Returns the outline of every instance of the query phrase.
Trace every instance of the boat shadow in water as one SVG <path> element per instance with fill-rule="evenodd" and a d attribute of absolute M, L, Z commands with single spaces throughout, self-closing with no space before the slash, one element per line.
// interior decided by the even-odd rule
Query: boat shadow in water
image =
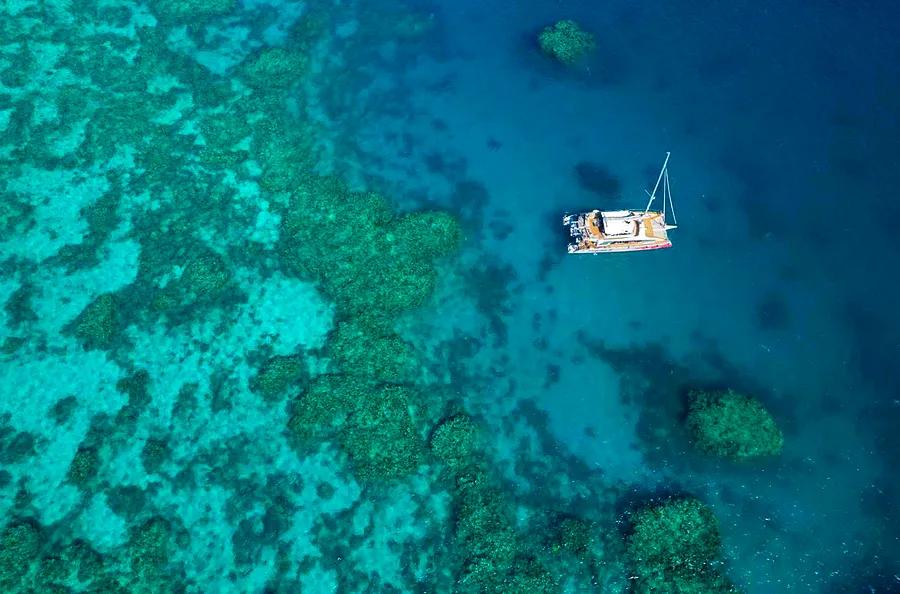
<path fill-rule="evenodd" d="M 608 168 L 601 164 L 583 161 L 575 165 L 574 172 L 577 180 L 581 188 L 598 196 L 605 201 L 618 200 L 621 196 L 621 182 L 619 178 L 613 174 Z"/>

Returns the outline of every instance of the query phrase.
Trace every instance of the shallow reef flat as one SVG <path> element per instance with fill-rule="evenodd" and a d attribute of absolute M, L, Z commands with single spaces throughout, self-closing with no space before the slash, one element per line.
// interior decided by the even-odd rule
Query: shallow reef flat
<path fill-rule="evenodd" d="M 0 16 L 0 123 L 3 129 L 0 229 L 0 322 L 3 328 L 0 398 L 0 508 L 5 519 L 0 534 L 0 582 L 4 591 L 211 592 L 414 590 L 546 590 L 558 587 L 561 574 L 588 584 L 601 578 L 602 535 L 587 528 L 587 519 L 568 518 L 558 534 L 554 513 L 536 509 L 541 521 L 523 523 L 479 436 L 485 430 L 466 408 L 441 358 L 416 347 L 399 333 L 405 315 L 428 315 L 435 290 L 459 273 L 458 253 L 467 233 L 453 213 L 432 209 L 398 213 L 389 198 L 328 176 L 333 121 L 322 95 L 352 92 L 352 78 L 336 76 L 344 53 L 399 36 L 412 42 L 432 29 L 429 16 L 407 10 L 378 12 L 361 3 L 259 5 L 225 0 L 123 5 L 90 0 L 71 3 L 11 3 Z M 553 542 L 565 555 L 546 555 L 544 542 Z M 565 541 L 572 530 L 585 532 L 572 546 Z"/>

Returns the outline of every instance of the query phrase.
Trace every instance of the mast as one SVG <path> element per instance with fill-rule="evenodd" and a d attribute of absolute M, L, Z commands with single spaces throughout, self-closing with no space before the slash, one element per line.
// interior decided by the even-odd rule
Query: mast
<path fill-rule="evenodd" d="M 666 157 L 653 190 L 650 195 L 650 199 L 645 209 L 644 214 L 648 212 L 651 205 L 655 198 L 656 193 L 659 187 L 667 168 L 667 164 L 669 160 L 671 152 L 667 152 Z"/>
<path fill-rule="evenodd" d="M 663 180 L 663 200 L 662 217 L 664 224 L 666 217 L 667 212 L 668 184 L 668 174 L 666 173 Z"/>

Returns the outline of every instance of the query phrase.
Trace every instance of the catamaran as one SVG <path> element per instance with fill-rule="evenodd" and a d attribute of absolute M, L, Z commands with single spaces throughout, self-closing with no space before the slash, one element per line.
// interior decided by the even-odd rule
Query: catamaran
<path fill-rule="evenodd" d="M 592 211 L 566 215 L 563 219 L 563 224 L 569 227 L 569 232 L 572 239 L 568 246 L 568 253 L 597 253 L 638 251 L 668 248 L 673 245 L 668 237 L 668 231 L 677 227 L 672 199 L 667 166 L 671 152 L 667 152 L 662 168 L 652 192 L 646 192 L 650 197 L 647 205 L 643 211 L 636 210 Z M 649 210 L 661 188 L 662 211 Z M 667 205 L 674 225 L 666 223 Z"/>

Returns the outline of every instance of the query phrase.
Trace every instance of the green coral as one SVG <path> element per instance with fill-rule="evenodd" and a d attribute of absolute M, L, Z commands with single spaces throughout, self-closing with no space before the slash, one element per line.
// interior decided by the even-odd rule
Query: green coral
<path fill-rule="evenodd" d="M 83 86 L 72 84 L 61 87 L 56 96 L 56 106 L 59 119 L 66 122 L 74 122 L 89 115 L 92 93 L 86 90 Z"/>
<path fill-rule="evenodd" d="M 447 466 L 454 485 L 454 537 L 456 591 L 465 592 L 529 593 L 556 592 L 559 587 L 558 581 L 535 556 L 528 540 L 518 533 L 515 526 L 514 506 L 489 478 L 481 456 L 482 446 L 480 432 L 476 424 L 465 414 L 456 414 L 442 420 L 432 432 L 429 444 L 432 454 Z"/>
<path fill-rule="evenodd" d="M 81 162 L 87 165 L 96 161 L 105 161 L 113 157 L 124 145 L 143 146 L 143 139 L 148 133 L 148 121 L 154 117 L 152 106 L 142 101 L 137 101 L 131 98 L 125 99 L 131 94 L 124 94 L 124 98 L 110 98 L 93 114 L 84 131 L 84 140 L 75 152 Z"/>
<path fill-rule="evenodd" d="M 102 254 L 101 246 L 115 229 L 119 222 L 117 211 L 120 197 L 121 182 L 113 174 L 108 175 L 112 188 L 92 204 L 82 209 L 80 214 L 89 227 L 81 243 L 63 246 L 55 258 L 69 270 L 86 269 L 97 265 Z"/>
<path fill-rule="evenodd" d="M 78 402 L 75 396 L 69 395 L 57 401 L 49 411 L 49 415 L 57 425 L 62 425 L 69 421 L 78 406 Z"/>
<path fill-rule="evenodd" d="M 410 394 L 407 388 L 392 386 L 375 390 L 367 400 L 356 403 L 358 407 L 349 417 L 342 431 L 341 442 L 352 462 L 357 476 L 365 480 L 398 478 L 415 470 L 422 458 L 422 443 L 415 429 L 409 410 Z"/>
<path fill-rule="evenodd" d="M 25 87 L 38 64 L 38 62 L 26 43 L 20 45 L 18 51 L 9 52 L 4 56 L 6 65 L 0 72 L 0 83 L 9 89 Z"/>
<path fill-rule="evenodd" d="M 357 318 L 391 317 L 422 304 L 429 298 L 437 281 L 436 258 L 456 250 L 461 234 L 455 220 L 442 213 L 423 213 L 395 219 L 386 200 L 377 194 L 348 192 L 336 179 L 309 178 L 293 192 L 289 208 L 282 220 L 281 255 L 287 266 L 299 274 L 319 279 L 327 295 L 335 299 L 342 312 Z"/>
<path fill-rule="evenodd" d="M 267 401 L 274 401 L 291 391 L 298 393 L 305 391 L 309 380 L 307 366 L 303 357 L 299 355 L 275 356 L 266 361 L 256 376 L 250 381 L 250 389 L 259 394 Z"/>
<path fill-rule="evenodd" d="M 281 48 L 266 48 L 251 58 L 243 67 L 243 72 L 246 80 L 250 86 L 260 89 L 283 89 L 299 82 L 305 74 L 308 63 L 308 58 L 302 54 Z"/>
<path fill-rule="evenodd" d="M 96 578 L 103 570 L 103 558 L 84 541 L 80 540 L 75 540 L 63 549 L 62 554 L 62 558 L 70 568 L 77 568 L 77 577 L 79 581 L 85 582 L 89 582 Z"/>
<path fill-rule="evenodd" d="M 341 373 L 362 376 L 377 382 L 394 383 L 401 383 L 411 380 L 418 367 L 418 362 L 410 345 L 394 332 L 380 330 L 355 322 L 341 322 L 336 328 L 328 342 L 328 352 L 332 362 Z"/>
<path fill-rule="evenodd" d="M 111 510 L 118 515 L 130 521 L 139 515 L 146 506 L 148 494 L 142 489 L 135 486 L 117 486 L 109 489 L 106 493 L 106 501 Z"/>
<path fill-rule="evenodd" d="M 80 447 L 74 456 L 67 475 L 68 480 L 77 486 L 82 488 L 86 487 L 97 474 L 99 469 L 100 463 L 99 455 L 95 449 L 90 447 Z"/>
<path fill-rule="evenodd" d="M 597 528 L 589 522 L 573 517 L 562 517 L 555 527 L 554 536 L 550 543 L 551 551 L 556 554 L 567 553 L 582 558 L 590 554 L 595 545 L 597 539 L 595 535 Z"/>
<path fill-rule="evenodd" d="M 161 518 L 153 518 L 138 526 L 134 527 L 130 530 L 129 548 L 131 572 L 133 577 L 146 583 L 152 583 L 164 579 L 167 575 L 163 572 L 168 564 L 174 538 L 173 529 L 169 522 Z"/>
<path fill-rule="evenodd" d="M 28 283 L 23 283 L 19 288 L 10 295 L 4 307 L 7 317 L 7 325 L 14 327 L 24 323 L 36 321 L 38 317 L 33 308 L 32 302 L 35 292 L 35 287 Z"/>
<path fill-rule="evenodd" d="M 160 471 L 162 466 L 169 457 L 170 454 L 168 444 L 165 440 L 155 439 L 151 438 L 146 441 L 141 453 L 141 458 L 144 468 L 149 473 L 155 473 Z"/>
<path fill-rule="evenodd" d="M 184 265 L 181 275 L 159 290 L 151 305 L 158 311 L 176 314 L 189 307 L 197 305 L 210 305 L 223 297 L 230 285 L 232 274 L 223 257 L 211 250 L 198 248 Z"/>
<path fill-rule="evenodd" d="M 409 388 L 398 386 L 377 386 L 363 377 L 342 375 L 324 375 L 316 378 L 307 391 L 293 401 L 288 429 L 300 443 L 316 443 L 319 439 L 333 437 L 347 453 L 358 477 L 364 480 L 384 480 L 400 477 L 413 471 L 422 459 L 422 443 L 409 409 L 414 396 Z"/>
<path fill-rule="evenodd" d="M 291 416 L 288 427 L 293 436 L 301 442 L 308 442 L 318 437 L 327 437 L 333 435 L 335 430 L 344 424 L 347 417 L 359 403 L 364 402 L 369 398 L 374 389 L 373 385 L 364 378 L 336 375 L 321 375 L 312 382 L 307 390 L 291 403 Z"/>
<path fill-rule="evenodd" d="M 462 230 L 457 218 L 448 213 L 440 211 L 421 211 L 408 214 L 399 218 L 390 230 L 386 238 L 392 255 L 401 257 L 409 253 L 415 253 L 418 257 L 428 261 L 449 255 L 456 251 L 462 238 Z"/>
<path fill-rule="evenodd" d="M 261 187 L 270 192 L 288 192 L 297 187 L 309 175 L 305 172 L 313 165 L 311 157 L 311 140 L 308 136 L 294 132 L 285 137 L 272 140 L 257 148 L 257 159 L 262 169 L 259 181 Z"/>
<path fill-rule="evenodd" d="M 728 390 L 723 392 L 692 392 L 689 397 L 689 410 L 686 421 L 688 429 L 696 446 L 704 452 L 731 459 L 743 460 L 764 456 L 775 455 L 781 452 L 784 441 L 782 433 L 771 415 L 757 399 Z"/>
<path fill-rule="evenodd" d="M 227 268 L 221 256 L 213 253 L 207 253 L 191 259 L 187 265 L 178 283 L 179 289 L 188 295 L 191 301 L 195 301 L 214 297 L 226 286 L 230 279 L 230 272 Z"/>
<path fill-rule="evenodd" d="M 512 568 L 503 583 L 496 591 L 506 594 L 554 594 L 560 592 L 560 585 L 557 579 L 534 556 L 520 555 L 515 558 Z"/>
<path fill-rule="evenodd" d="M 98 244 L 105 240 L 120 222 L 117 214 L 117 210 L 119 203 L 119 195 L 114 192 L 107 192 L 96 201 L 88 207 L 82 209 L 80 213 L 88 225 L 88 237 L 93 243 Z"/>
<path fill-rule="evenodd" d="M 136 423 L 141 413 L 151 401 L 151 396 L 148 389 L 150 378 L 146 370 L 138 370 L 133 374 L 119 380 L 116 385 L 116 389 L 128 397 L 128 402 L 119 411 L 116 416 L 116 424 L 121 425 L 130 426 Z"/>
<path fill-rule="evenodd" d="M 28 203 L 25 198 L 17 194 L 6 192 L 0 193 L 0 242 L 5 242 L 10 240 L 16 235 L 24 232 L 33 225 L 32 215 L 34 210 L 34 206 Z"/>
<path fill-rule="evenodd" d="M 71 567 L 66 560 L 59 557 L 47 557 L 41 560 L 36 577 L 36 581 L 40 592 L 52 592 L 56 591 L 65 592 L 70 592 L 72 591 L 64 586 L 71 572 Z"/>
<path fill-rule="evenodd" d="M 675 498 L 640 509 L 631 518 L 632 530 L 626 540 L 626 550 L 634 577 L 633 588 L 636 594 L 659 592 L 670 592 L 680 594 L 710 594 L 736 592 L 734 586 L 720 571 L 721 562 L 719 558 L 721 545 L 718 522 L 710 509 L 695 498 Z"/>
<path fill-rule="evenodd" d="M 24 431 L 18 432 L 8 427 L 4 426 L 0 428 L 0 465 L 11 464 L 17 464 L 23 462 L 28 458 L 35 455 L 36 438 L 31 433 Z"/>
<path fill-rule="evenodd" d="M 484 473 L 477 470 L 474 474 L 460 476 L 457 481 L 457 504 L 454 536 L 462 557 L 461 567 L 457 574 L 457 582 L 465 591 L 502 591 L 500 585 L 504 583 L 512 567 L 518 548 L 517 535 L 514 529 L 510 507 L 500 491 L 490 486 Z"/>
<path fill-rule="evenodd" d="M 166 24 L 190 24 L 203 21 L 212 17 L 224 15 L 232 11 L 236 5 L 236 0 L 152 0 L 151 7 L 155 15 Z"/>
<path fill-rule="evenodd" d="M 4 528 L 0 536 L 0 587 L 5 591 L 12 591 L 17 584 L 30 572 L 32 563 L 36 560 L 42 545 L 41 529 L 36 523 L 30 520 L 15 520 Z"/>
<path fill-rule="evenodd" d="M 460 469 L 472 462 L 481 444 L 480 431 L 473 421 L 466 415 L 455 415 L 440 422 L 433 432 L 430 441 L 431 450 L 437 459 L 446 464 L 452 469 Z"/>
<path fill-rule="evenodd" d="M 202 118 L 199 123 L 199 128 L 205 144 L 200 152 L 200 160 L 206 164 L 225 165 L 234 165 L 248 157 L 248 149 L 240 147 L 239 144 L 252 134 L 252 127 L 248 124 L 246 114 L 241 113 L 234 109 L 226 112 L 209 114 Z"/>
<path fill-rule="evenodd" d="M 116 298 L 113 294 L 108 293 L 99 296 L 84 309 L 74 322 L 74 334 L 86 349 L 105 349 L 110 347 L 120 328 L 118 305 Z"/>
<path fill-rule="evenodd" d="M 11 355 L 15 353 L 26 343 L 26 339 L 24 337 L 14 336 L 10 336 L 5 338 L 2 344 L 0 344 L 0 354 L 5 355 Z"/>
<path fill-rule="evenodd" d="M 577 63 L 595 50 L 596 42 L 593 35 L 585 31 L 575 22 L 571 20 L 562 20 L 546 28 L 539 34 L 538 39 L 539 46 L 544 53 L 567 65 L 572 65 Z"/>
<path fill-rule="evenodd" d="M 298 275 L 317 280 L 325 293 L 335 301 L 341 321 L 329 337 L 326 350 L 332 375 L 320 377 L 292 403 L 289 430 L 299 443 L 307 442 L 317 436 L 334 436 L 351 459 L 357 476 L 364 480 L 397 478 L 413 471 L 422 460 L 424 451 L 422 436 L 413 419 L 414 392 L 405 386 L 417 378 L 420 366 L 410 346 L 391 328 L 396 315 L 426 301 L 436 281 L 436 260 L 456 250 L 462 234 L 455 219 L 443 213 L 416 213 L 395 219 L 386 200 L 379 194 L 350 192 L 336 179 L 304 175 L 293 189 L 290 202 L 282 218 L 280 255 L 286 267 Z"/>

